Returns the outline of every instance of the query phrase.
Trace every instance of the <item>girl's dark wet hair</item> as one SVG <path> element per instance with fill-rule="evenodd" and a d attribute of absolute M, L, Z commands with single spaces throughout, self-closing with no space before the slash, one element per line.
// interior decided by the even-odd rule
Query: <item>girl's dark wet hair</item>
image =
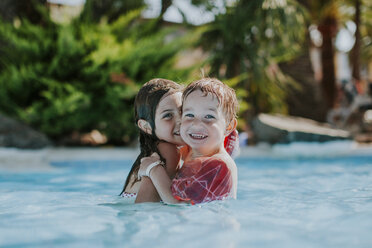
<path fill-rule="evenodd" d="M 179 92 L 182 90 L 182 86 L 170 80 L 163 79 L 157 78 L 159 79 L 153 79 L 143 85 L 139 91 L 135 99 L 134 106 L 135 120 L 135 124 L 139 130 L 140 153 L 134 163 L 128 175 L 123 188 L 122 192 L 120 194 L 124 192 L 130 181 L 130 178 L 134 175 L 135 179 L 132 185 L 139 180 L 137 177 L 140 164 L 142 158 L 149 156 L 154 152 L 158 153 L 161 159 L 165 163 L 166 161 L 161 155 L 157 147 L 160 140 L 156 137 L 155 130 L 155 117 L 156 109 L 160 101 L 165 94 L 175 92 Z M 140 119 L 146 120 L 150 125 L 152 129 L 152 134 L 150 135 L 138 128 L 137 124 Z"/>

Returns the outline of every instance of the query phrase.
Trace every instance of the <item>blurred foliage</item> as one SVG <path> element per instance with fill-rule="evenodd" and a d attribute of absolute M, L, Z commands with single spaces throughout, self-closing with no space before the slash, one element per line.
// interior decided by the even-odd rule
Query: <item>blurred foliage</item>
<path fill-rule="evenodd" d="M 241 80 L 236 85 L 237 91 L 243 100 L 242 110 L 246 112 L 245 118 L 249 119 L 259 112 L 273 112 L 286 113 L 287 109 L 285 101 L 287 87 L 296 87 L 295 81 L 282 73 L 276 65 L 277 63 L 290 60 L 300 52 L 305 36 L 306 27 L 305 23 L 307 14 L 303 7 L 295 1 L 289 0 L 285 1 L 263 0 L 240 0 L 231 5 L 226 5 L 226 13 L 218 14 L 214 22 L 208 25 L 206 32 L 202 36 L 201 43 L 205 49 L 211 53 L 210 61 L 211 69 L 210 74 L 222 79 Z M 198 4 L 206 3 L 207 9 L 211 1 L 198 0 Z"/>
<path fill-rule="evenodd" d="M 5 21 L 12 22 L 16 18 L 27 18 L 30 22 L 35 23 L 40 23 L 43 19 L 43 15 L 40 11 L 40 5 L 44 5 L 48 0 L 0 0 L 0 17 Z"/>
<path fill-rule="evenodd" d="M 364 68 L 371 62 L 372 48 L 371 29 L 372 31 L 372 3 L 368 0 L 358 0 L 360 4 L 360 20 L 356 22 L 357 0 L 297 0 L 304 3 L 308 9 L 311 17 L 312 24 L 315 24 L 322 35 L 322 43 L 321 47 L 322 51 L 322 82 L 324 97 L 328 103 L 328 108 L 332 108 L 337 100 L 336 91 L 337 93 L 336 76 L 336 72 L 333 56 L 335 50 L 334 41 L 337 34 L 341 28 L 345 28 L 354 39 L 354 48 L 349 52 L 350 58 L 350 64 L 352 68 L 352 77 L 360 81 L 360 70 L 362 63 Z M 360 36 L 355 33 L 358 28 Z"/>
<path fill-rule="evenodd" d="M 110 22 L 114 21 L 124 14 L 127 14 L 129 10 L 138 9 L 144 6 L 144 0 L 86 0 L 85 6 L 83 11 L 80 17 L 80 19 L 86 22 L 95 23 L 99 23 L 102 18 L 106 18 Z"/>
<path fill-rule="evenodd" d="M 355 0 L 349 1 L 351 0 L 297 0 L 305 3 L 309 10 L 312 21 L 312 23 L 318 25 L 321 20 L 328 15 L 333 15 L 336 19 L 339 26 L 345 28 L 349 32 L 351 36 L 355 36 L 355 26 L 346 25 L 350 22 L 355 22 Z M 361 56 L 364 63 L 370 62 L 372 57 L 372 1 L 368 0 L 361 0 L 361 18 L 360 29 L 362 40 L 361 44 L 362 48 Z"/>
<path fill-rule="evenodd" d="M 161 0 L 162 11 L 158 18 L 151 20 L 144 20 L 139 17 L 145 5 L 145 0 L 87 0 L 81 16 L 67 24 L 57 24 L 51 21 L 44 0 L 2 0 L 0 6 L 0 112 L 19 119 L 44 132 L 56 141 L 77 132 L 81 134 L 98 130 L 107 136 L 110 144 L 128 144 L 136 135 L 133 123 L 133 99 L 140 86 L 151 78 L 162 77 L 181 82 L 188 82 L 198 77 L 196 71 L 204 65 L 207 69 L 206 75 L 217 77 L 236 89 L 242 115 L 241 127 L 260 112 L 287 113 L 286 98 L 290 88 L 300 88 L 293 79 L 281 72 L 277 64 L 291 60 L 308 49 L 305 39 L 308 25 L 314 23 L 330 13 L 345 21 L 353 19 L 353 1 L 339 0 L 316 1 L 304 0 L 222 0 L 218 6 L 211 0 L 194 0 L 190 2 L 215 14 L 215 21 L 198 27 L 174 24 L 166 29 L 161 16 L 172 4 L 171 0 Z M 362 58 L 370 62 L 372 45 L 371 36 L 372 24 L 370 0 L 362 0 Z M 207 61 L 199 61 L 190 67 L 182 67 L 178 65 L 181 57 L 196 47 L 201 45 L 208 57 Z"/>
<path fill-rule="evenodd" d="M 79 20 L 63 25 L 54 24 L 45 14 L 42 26 L 33 24 L 24 17 L 14 24 L 0 21 L 0 111 L 25 122 L 45 133 L 55 140 L 59 140 L 75 132 L 84 133 L 97 130 L 106 135 L 110 144 L 126 144 L 133 140 L 136 134 L 133 122 L 133 100 L 137 91 L 142 84 L 154 77 L 164 77 L 177 81 L 187 81 L 193 68 L 175 69 L 173 65 L 178 53 L 193 42 L 195 36 L 184 34 L 176 37 L 172 34 L 176 31 L 164 28 L 161 32 L 151 33 L 152 23 L 140 21 L 141 10 L 133 10 L 111 22 L 105 17 L 98 24 Z"/>
<path fill-rule="evenodd" d="M 372 61 L 372 2 L 368 0 L 363 0 L 362 3 L 362 18 L 361 16 L 362 22 L 361 32 L 362 42 L 362 49 L 361 53 L 362 59 L 364 63 L 371 63 Z"/>
<path fill-rule="evenodd" d="M 362 63 L 366 64 L 372 61 L 372 2 L 369 0 L 361 0 L 361 21 L 360 25 L 361 41 L 361 52 L 360 52 Z M 355 30 L 350 30 L 350 25 L 346 25 L 351 21 L 354 21 L 355 15 L 355 0 L 351 1 L 342 0 L 344 1 L 339 0 L 337 6 L 339 10 L 340 16 L 340 20 L 341 24 L 346 30 L 350 32 L 351 35 L 354 35 Z"/>

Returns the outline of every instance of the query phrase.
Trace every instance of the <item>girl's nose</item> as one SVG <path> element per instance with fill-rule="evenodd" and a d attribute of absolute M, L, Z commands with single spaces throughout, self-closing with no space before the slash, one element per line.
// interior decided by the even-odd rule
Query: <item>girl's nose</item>
<path fill-rule="evenodd" d="M 175 123 L 175 127 L 178 128 L 181 126 L 181 119 L 178 119 Z"/>

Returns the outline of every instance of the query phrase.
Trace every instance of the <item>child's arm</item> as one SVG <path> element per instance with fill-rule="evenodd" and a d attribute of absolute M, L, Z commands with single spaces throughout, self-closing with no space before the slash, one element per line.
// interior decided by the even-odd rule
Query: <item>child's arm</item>
<path fill-rule="evenodd" d="M 161 199 L 166 203 L 179 203 L 179 201 L 174 198 L 172 194 L 171 187 L 172 182 L 169 176 L 163 166 L 159 165 L 155 166 L 149 171 L 149 175 L 146 175 L 146 171 L 149 165 L 155 162 L 159 162 L 160 158 L 158 154 L 154 153 L 149 157 L 144 158 L 141 162 L 140 171 L 139 169 L 138 175 L 145 179 L 150 180 L 160 196 Z"/>
<path fill-rule="evenodd" d="M 172 203 L 170 204 L 181 203 L 173 197 L 171 189 L 172 182 L 171 180 L 162 166 L 155 166 L 150 172 L 150 178 L 152 182 L 157 190 L 159 194 L 161 199 L 166 203 Z"/>
<path fill-rule="evenodd" d="M 159 151 L 164 159 L 166 160 L 166 170 L 164 170 L 168 178 L 173 178 L 176 172 L 178 164 L 179 164 L 180 158 L 179 152 L 176 146 L 172 144 L 164 142 L 160 142 L 158 146 Z M 149 202 L 159 202 L 161 198 L 158 193 L 153 183 L 150 178 L 146 177 L 142 177 L 140 187 L 135 201 L 136 203 Z"/>

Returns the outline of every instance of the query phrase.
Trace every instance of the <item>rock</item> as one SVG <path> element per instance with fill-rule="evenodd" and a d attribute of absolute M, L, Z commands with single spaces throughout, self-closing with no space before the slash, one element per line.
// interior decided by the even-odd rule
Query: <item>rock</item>
<path fill-rule="evenodd" d="M 272 144 L 277 143 L 287 143 L 299 141 L 316 142 L 323 142 L 335 140 L 351 139 L 351 134 L 347 131 L 339 129 L 335 129 L 324 123 L 320 123 L 309 119 L 298 117 L 289 116 L 265 114 L 261 114 L 252 121 L 252 128 L 256 138 L 257 142 L 267 142 Z"/>
<path fill-rule="evenodd" d="M 361 133 L 356 135 L 354 140 L 359 143 L 370 144 L 372 144 L 372 133 Z"/>
<path fill-rule="evenodd" d="M 36 131 L 29 127 L 17 121 L 7 117 L 0 115 L 0 147 L 12 147 L 26 149 L 34 149 L 43 148 L 52 144 L 46 135 Z"/>

